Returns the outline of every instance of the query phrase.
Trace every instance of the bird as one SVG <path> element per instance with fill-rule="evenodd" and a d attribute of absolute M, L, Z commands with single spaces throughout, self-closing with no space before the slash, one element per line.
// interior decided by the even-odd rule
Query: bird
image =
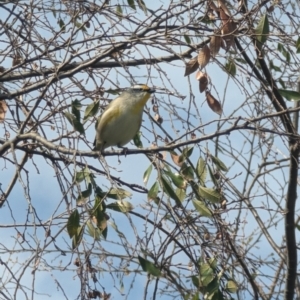
<path fill-rule="evenodd" d="M 134 138 L 134 137 L 139 130 L 141 125 L 144 106 L 145 106 L 151 95 L 155 90 L 144 84 L 138 84 L 126 89 L 106 107 L 102 114 L 98 119 L 96 125 L 96 135 L 94 145 L 94 150 L 101 151 L 111 146 L 116 146 L 121 148 Z"/>

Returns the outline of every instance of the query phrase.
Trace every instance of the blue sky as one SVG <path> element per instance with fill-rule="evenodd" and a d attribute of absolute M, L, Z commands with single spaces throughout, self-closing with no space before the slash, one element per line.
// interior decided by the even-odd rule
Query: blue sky
<path fill-rule="evenodd" d="M 22 272 L 22 264 L 30 261 L 30 266 L 22 277 L 22 284 L 28 288 L 18 292 L 18 299 L 31 298 L 30 289 L 34 286 L 37 294 L 34 299 L 65 299 L 56 282 L 61 284 L 69 299 L 75 299 L 79 293 L 80 285 L 73 262 L 77 256 L 76 252 L 72 254 L 70 239 L 64 227 L 67 221 L 66 217 L 59 219 L 60 214 L 77 206 L 71 194 L 77 195 L 79 189 L 75 184 L 70 191 L 65 184 L 66 198 L 62 195 L 52 166 L 41 157 L 35 156 L 26 164 L 26 170 L 21 173 L 26 189 L 22 189 L 22 183 L 18 182 L 10 195 L 7 203 L 0 211 L 2 244 L 0 251 L 1 259 L 7 263 L 18 279 Z M 187 122 L 189 110 L 191 126 L 203 125 L 197 136 L 214 133 L 223 122 L 222 129 L 230 127 L 230 122 L 220 121 L 218 115 L 212 112 L 205 101 L 205 95 L 198 92 L 198 83 L 193 74 L 188 78 L 184 78 L 184 62 L 178 61 L 171 64 L 162 63 L 158 66 L 166 73 L 162 79 L 154 66 L 134 67 L 129 70 L 136 82 L 149 84 L 158 90 L 154 97 L 159 106 L 159 113 L 163 119 L 163 127 L 175 138 L 182 136 L 188 129 L 179 118 Z M 142 255 L 140 247 L 145 241 L 137 241 L 136 236 L 143 237 L 153 232 L 153 245 L 160 244 L 165 236 L 153 231 L 152 225 L 132 216 L 132 224 L 126 215 L 111 211 L 108 229 L 108 241 L 101 240 L 94 248 L 93 263 L 105 269 L 96 275 L 107 293 L 112 293 L 112 299 L 131 299 L 143 293 L 147 279 L 144 273 L 141 277 L 133 273 L 127 275 L 111 276 L 122 262 L 116 257 L 114 261 L 110 256 L 103 258 L 100 253 L 108 251 L 118 255 L 123 253 L 120 244 L 125 240 L 119 236 L 121 231 L 130 243 L 125 246 L 131 248 L 134 256 Z M 229 78 L 216 63 L 212 62 L 204 69 L 210 76 L 213 95 L 222 103 L 223 111 L 221 118 L 225 119 L 233 113 L 234 117 L 248 117 L 249 109 L 255 107 L 255 101 L 263 100 L 255 97 L 245 105 L 248 96 L 242 87 L 246 82 L 242 76 L 243 70 L 238 67 L 236 79 Z M 226 175 L 239 190 L 244 186 L 246 171 L 238 162 L 238 158 L 246 165 L 242 156 L 252 151 L 245 143 L 252 139 L 253 133 L 248 131 L 243 133 L 235 132 L 220 138 L 220 145 L 230 143 L 237 157 L 236 161 L 224 151 L 216 150 L 215 141 L 203 142 L 196 146 L 190 159 L 195 163 L 200 156 L 205 158 L 208 150 L 219 157 L 230 169 Z M 143 185 L 143 175 L 149 164 L 149 160 L 143 155 L 130 155 L 126 157 L 106 157 L 111 174 L 128 182 Z M 238 212 L 241 199 L 233 198 L 230 189 L 226 187 L 225 192 L 229 200 L 228 211 L 221 216 L 233 227 L 238 216 L 241 223 L 237 238 L 242 242 L 247 240 L 247 235 L 253 232 L 260 232 L 254 217 L 245 206 L 240 216 Z M 251 195 L 256 195 L 251 200 L 253 206 L 257 208 L 261 219 L 267 224 L 273 211 L 278 209 L 256 184 Z M 132 197 L 126 200 L 133 204 L 136 212 L 145 213 L 144 207 L 153 211 L 149 216 L 157 216 L 158 221 L 161 217 L 158 207 L 148 202 L 145 194 L 133 193 Z M 286 167 L 283 171 L 274 172 L 274 177 L 266 175 L 266 180 L 261 180 L 262 185 L 268 182 L 269 189 L 279 195 L 283 194 L 281 185 L 288 176 L 288 171 Z M 127 87 L 134 83 L 121 68 L 107 71 L 107 75 L 118 87 Z M 144 147 L 149 147 L 155 139 L 149 117 L 145 112 L 142 125 L 142 140 Z M 276 138 L 268 154 L 271 160 L 288 157 L 288 150 L 280 138 Z M 80 73 L 77 78 L 82 81 L 87 91 L 93 91 L 101 87 L 107 89 L 116 87 L 108 80 L 103 83 L 83 80 L 87 77 Z M 262 262 L 273 250 L 262 236 L 259 246 L 251 249 L 252 256 L 261 257 Z M 268 144 L 257 137 L 255 150 L 260 147 L 261 152 L 257 151 L 251 162 L 253 175 L 261 161 L 260 155 L 267 152 Z M 2 171 L 1 188 L 5 190 L 16 170 L 12 166 L 1 162 Z M 271 236 L 277 243 L 281 243 L 284 232 L 282 212 L 279 212 L 278 225 L 269 229 Z M 51 224 L 51 236 L 55 238 L 55 245 L 65 252 L 65 256 L 59 253 L 50 239 L 45 237 L 45 229 L 33 225 L 40 222 Z M 61 172 L 71 183 L 74 172 L 81 169 L 77 166 L 62 166 Z M 43 256 L 38 260 L 36 276 L 32 276 L 31 271 L 40 252 L 30 252 L 31 246 L 42 249 Z M 96 183 L 104 189 L 109 189 L 111 183 L 105 177 L 96 175 Z M 87 123 L 86 139 L 91 143 L 94 139 L 95 133 L 93 124 Z M 57 128 L 52 131 L 48 128 L 47 138 L 55 138 L 61 134 Z M 157 173 L 153 171 L 146 188 L 150 188 L 157 178 Z M 222 63 L 231 55 L 223 51 L 216 59 Z M 92 98 L 81 95 L 82 104 L 88 105 L 92 102 Z M 273 274 L 270 267 L 259 268 L 258 273 Z M 1 276 L 3 284 L 10 275 L 3 267 Z M 187 260 L 184 255 L 179 254 L 173 262 L 177 263 Z M 175 90 L 186 98 L 180 99 L 167 92 Z M 85 143 L 79 142 L 76 146 L 80 150 L 89 150 Z M 155 134 L 165 138 L 164 133 L 154 125 Z M 91 165 L 100 165 L 99 159 L 87 159 Z M 24 235 L 25 241 L 21 244 L 22 238 L 17 238 L 17 232 L 14 226 Z M 13 256 L 5 251 L 5 247 L 18 250 Z M 85 246 L 90 248 L 93 241 L 86 236 Z M 173 114 L 171 105 L 175 105 L 179 113 L 177 117 Z M 153 116 L 152 106 L 149 101 L 146 110 Z M 116 96 L 104 93 L 103 98 L 111 100 Z M 137 265 L 135 261 L 130 263 L 127 269 L 135 269 Z M 154 283 L 150 283 L 149 300 L 154 287 Z M 8 58 L 2 66 L 9 67 L 11 62 Z M 64 95 L 57 95 L 57 100 L 64 101 Z M 19 162 L 23 153 L 16 152 L 17 158 Z M 6 289 L 13 289 L 15 285 L 6 284 Z M 49 16 L 49 20 L 56 23 L 54 16 Z M 111 225 L 117 223 L 118 233 Z M 151 55 L 155 56 L 159 51 L 154 49 Z M 168 229 L 172 229 L 171 225 L 163 223 Z M 0 126 L 1 133 L 8 129 Z M 162 140 L 158 139 L 158 145 L 163 145 Z M 236 81 L 242 82 L 238 89 Z M 251 174 L 246 187 L 251 183 Z M 8 89 L 14 89 L 14 85 L 9 85 Z M 213 226 L 212 235 L 217 234 Z M 131 142 L 128 148 L 135 148 Z M 89 277 L 89 284 L 93 287 L 92 281 Z M 173 250 L 168 248 L 165 255 Z M 49 35 L 41 29 L 41 34 Z M 169 153 L 166 160 L 171 161 Z M 202 255 L 200 249 L 196 255 Z M 184 269 L 183 274 L 190 272 Z M 70 81 L 64 79 L 63 84 Z M 63 143 L 68 146 L 67 139 Z M 213 186 L 210 181 L 207 186 Z M 270 135 L 266 133 L 266 140 Z M 80 187 L 84 189 L 83 182 Z"/>

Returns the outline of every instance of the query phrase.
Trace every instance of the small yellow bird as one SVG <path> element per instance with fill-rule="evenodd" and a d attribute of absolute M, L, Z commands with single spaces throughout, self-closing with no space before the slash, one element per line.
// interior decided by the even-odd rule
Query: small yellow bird
<path fill-rule="evenodd" d="M 101 116 L 98 118 L 96 126 L 96 136 L 94 144 L 95 146 L 94 150 L 102 150 L 111 146 L 116 146 L 121 147 L 127 144 L 131 140 L 132 140 L 140 128 L 142 120 L 143 111 L 144 107 L 150 96 L 155 90 L 148 87 L 147 85 L 142 84 L 140 85 L 135 85 L 123 91 L 120 96 L 111 102 L 105 109 Z"/>

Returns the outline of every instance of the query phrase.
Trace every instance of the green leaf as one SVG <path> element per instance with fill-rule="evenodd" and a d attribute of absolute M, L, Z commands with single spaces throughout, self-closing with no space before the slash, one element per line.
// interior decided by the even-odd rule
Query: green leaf
<path fill-rule="evenodd" d="M 290 63 L 291 57 L 290 52 L 287 51 L 283 53 L 283 54 L 286 59 L 287 63 Z"/>
<path fill-rule="evenodd" d="M 122 18 L 123 16 L 123 12 L 120 4 L 118 4 L 116 8 L 116 12 L 119 17 Z"/>
<path fill-rule="evenodd" d="M 142 9 L 146 16 L 147 16 L 147 8 L 143 0 L 137 0 L 138 5 L 140 9 Z"/>
<path fill-rule="evenodd" d="M 191 44 L 191 40 L 189 36 L 188 35 L 184 35 L 184 38 L 187 44 Z"/>
<path fill-rule="evenodd" d="M 201 282 L 203 286 L 206 286 L 214 279 L 215 275 L 213 270 L 210 266 L 209 264 L 205 263 L 200 265 L 200 276 Z"/>
<path fill-rule="evenodd" d="M 270 68 L 271 69 L 275 70 L 277 72 L 282 72 L 280 68 L 278 66 L 274 65 L 273 61 L 271 60 L 269 64 Z"/>
<path fill-rule="evenodd" d="M 92 193 L 92 185 L 90 184 L 88 184 L 88 189 L 81 192 L 82 193 L 78 196 L 77 201 L 77 205 L 82 205 L 84 202 L 85 204 L 88 198 L 89 198 Z"/>
<path fill-rule="evenodd" d="M 141 148 L 143 148 L 143 145 L 140 138 L 141 137 L 141 133 L 140 131 L 134 136 L 133 141 L 136 147 Z"/>
<path fill-rule="evenodd" d="M 179 188 L 177 188 L 175 192 L 176 192 L 176 194 L 182 203 L 184 201 L 186 197 L 186 193 L 185 189 Z"/>
<path fill-rule="evenodd" d="M 212 155 L 210 156 L 213 162 L 218 169 L 223 171 L 226 172 L 228 171 L 228 168 L 226 166 L 219 158 Z"/>
<path fill-rule="evenodd" d="M 210 166 L 211 165 L 207 165 L 209 171 L 210 177 L 215 186 L 218 186 L 218 184 L 215 176 Z"/>
<path fill-rule="evenodd" d="M 297 54 L 300 53 L 300 37 L 298 37 L 296 44 L 296 48 L 297 48 L 296 52 Z"/>
<path fill-rule="evenodd" d="M 81 195 L 82 193 L 82 197 L 86 198 L 90 197 L 90 196 L 92 192 L 92 185 L 90 184 L 89 183 L 88 188 L 89 189 L 82 191 Z"/>
<path fill-rule="evenodd" d="M 171 179 L 175 186 L 182 189 L 186 188 L 186 182 L 182 176 L 177 173 L 172 173 L 172 172 L 168 170 L 164 170 L 164 173 Z"/>
<path fill-rule="evenodd" d="M 56 14 L 56 10 L 52 9 L 51 10 L 52 12 L 55 19 L 56 19 L 57 15 Z"/>
<path fill-rule="evenodd" d="M 71 125 L 73 125 L 74 129 L 80 133 L 81 134 L 85 134 L 84 128 L 82 124 L 80 122 L 76 117 L 76 116 L 68 112 L 65 112 L 64 114 L 66 118 L 67 118 Z"/>
<path fill-rule="evenodd" d="M 71 107 L 72 109 L 72 113 L 76 118 L 79 122 L 80 120 L 80 110 L 82 106 L 79 100 L 75 99 L 76 100 L 72 101 Z"/>
<path fill-rule="evenodd" d="M 91 183 L 91 175 L 93 174 L 91 174 L 89 169 L 86 165 L 86 167 L 82 169 L 83 170 L 75 173 L 75 177 L 74 178 L 77 183 L 79 183 L 83 181 L 84 180 L 85 180 L 87 184 Z"/>
<path fill-rule="evenodd" d="M 181 202 L 177 195 L 176 194 L 173 188 L 167 179 L 163 176 L 161 176 L 161 181 L 164 192 L 173 199 L 174 199 L 177 205 L 181 204 Z"/>
<path fill-rule="evenodd" d="M 157 197 L 159 190 L 159 183 L 156 181 L 152 186 L 148 192 L 148 201 L 151 200 L 156 200 L 157 198 Z"/>
<path fill-rule="evenodd" d="M 280 51 L 286 59 L 287 62 L 290 63 L 290 58 L 291 58 L 290 54 L 282 44 L 278 43 L 277 49 L 279 50 L 277 51 Z"/>
<path fill-rule="evenodd" d="M 201 186 L 199 186 L 199 192 L 202 197 L 209 201 L 213 203 L 219 203 L 221 198 L 221 197 L 220 193 L 216 190 L 214 189 Z"/>
<path fill-rule="evenodd" d="M 76 234 L 73 236 L 72 241 L 72 249 L 76 249 L 79 245 L 82 239 L 84 230 L 84 226 L 79 226 L 81 227 L 78 227 Z"/>
<path fill-rule="evenodd" d="M 214 22 L 206 13 L 205 15 L 198 18 L 196 19 L 199 21 L 205 24 L 209 24 L 208 25 L 215 23 Z"/>
<path fill-rule="evenodd" d="M 243 59 L 239 58 L 235 58 L 235 60 L 243 64 L 247 64 L 247 62 Z"/>
<path fill-rule="evenodd" d="M 116 202 L 108 204 L 106 206 L 107 209 L 111 209 L 120 212 L 125 213 L 130 211 L 133 210 L 134 207 L 133 206 L 130 202 L 124 201 L 116 201 Z"/>
<path fill-rule="evenodd" d="M 77 209 L 75 209 L 71 214 L 69 217 L 67 224 L 67 230 L 70 237 L 71 238 L 77 234 L 77 231 L 80 225 L 80 218 L 79 213 Z"/>
<path fill-rule="evenodd" d="M 134 0 L 127 0 L 128 5 L 133 9 L 136 10 L 136 9 L 135 5 Z"/>
<path fill-rule="evenodd" d="M 108 231 L 108 227 L 106 227 L 102 232 L 101 231 L 102 235 L 104 238 L 105 240 L 107 237 Z"/>
<path fill-rule="evenodd" d="M 114 189 L 112 189 L 107 193 L 107 197 L 112 199 L 121 200 L 132 196 L 132 194 L 130 192 L 120 188 L 118 189 L 112 188 Z"/>
<path fill-rule="evenodd" d="M 65 32 L 66 30 L 65 31 L 66 27 L 64 21 L 61 19 L 59 19 L 58 23 L 60 27 L 61 31 Z"/>
<path fill-rule="evenodd" d="M 93 223 L 89 220 L 86 225 L 87 225 L 87 234 L 91 236 L 95 240 L 100 240 L 101 232 L 99 229 L 100 228 L 94 227 Z"/>
<path fill-rule="evenodd" d="M 81 171 L 80 172 L 76 172 L 75 177 L 75 181 L 78 183 L 82 182 L 85 178 L 85 173 Z"/>
<path fill-rule="evenodd" d="M 206 162 L 205 161 L 201 156 L 198 160 L 196 168 L 196 171 L 199 178 L 200 184 L 200 185 L 204 185 L 206 180 L 207 174 Z"/>
<path fill-rule="evenodd" d="M 181 163 L 185 161 L 186 159 L 190 157 L 192 153 L 194 148 L 192 147 L 188 148 L 185 148 L 182 152 L 182 153 L 179 158 L 179 161 L 177 162 Z"/>
<path fill-rule="evenodd" d="M 97 227 L 101 232 L 106 229 L 107 225 L 107 218 L 108 218 L 104 211 L 103 211 L 99 209 L 95 211 L 94 214 L 95 219 L 92 220 L 96 222 Z"/>
<path fill-rule="evenodd" d="M 229 280 L 226 285 L 226 290 L 230 293 L 236 293 L 238 289 L 238 287 L 234 281 L 230 280 Z"/>
<path fill-rule="evenodd" d="M 283 78 L 279 78 L 278 80 L 280 84 L 283 89 L 287 89 L 286 88 L 285 82 L 281 79 Z"/>
<path fill-rule="evenodd" d="M 139 261 L 141 266 L 143 270 L 144 271 L 156 277 L 160 277 L 161 275 L 161 271 L 151 262 L 145 259 L 140 256 L 138 256 Z"/>
<path fill-rule="evenodd" d="M 153 167 L 151 163 L 150 165 L 144 173 L 143 177 L 143 181 L 146 186 L 147 184 L 147 183 L 151 174 Z"/>
<path fill-rule="evenodd" d="M 269 23 L 267 15 L 266 14 L 262 16 L 255 30 L 257 37 L 256 37 L 258 41 L 262 44 L 264 44 L 266 41 L 269 34 Z"/>
<path fill-rule="evenodd" d="M 87 120 L 87 119 L 96 115 L 99 109 L 99 105 L 100 101 L 95 101 L 97 102 L 94 102 L 90 104 L 86 107 L 83 120 Z"/>
<path fill-rule="evenodd" d="M 106 205 L 104 201 L 103 202 L 103 197 L 101 197 L 97 192 L 96 195 L 93 208 L 93 212 L 96 213 L 97 210 L 101 211 L 105 211 Z"/>
<path fill-rule="evenodd" d="M 231 76 L 235 76 L 236 74 L 236 66 L 233 60 L 229 60 L 227 63 L 226 61 L 225 68 L 229 75 L 230 74 Z"/>
<path fill-rule="evenodd" d="M 84 32 L 87 32 L 87 30 L 83 24 L 77 21 L 74 22 L 76 23 L 74 23 L 76 27 Z"/>
<path fill-rule="evenodd" d="M 215 270 L 217 266 L 218 259 L 215 257 L 211 257 L 208 262 L 212 269 Z"/>
<path fill-rule="evenodd" d="M 76 122 L 72 125 L 74 125 L 74 129 L 80 133 L 80 134 L 84 135 L 85 133 L 85 131 L 83 126 L 80 122 Z"/>
<path fill-rule="evenodd" d="M 76 117 L 72 114 L 68 112 L 65 112 L 64 114 L 67 119 L 72 126 L 73 124 L 76 119 Z"/>
<path fill-rule="evenodd" d="M 210 300 L 221 300 L 222 298 L 218 297 L 223 295 L 219 291 L 219 282 L 218 278 L 214 277 L 214 279 L 208 284 L 206 288 L 208 298 L 207 296 L 207 299 Z"/>
<path fill-rule="evenodd" d="M 193 275 L 192 277 L 191 275 L 192 282 L 196 288 L 200 288 L 201 284 L 199 277 L 200 276 Z"/>
<path fill-rule="evenodd" d="M 200 299 L 199 294 L 198 292 L 196 293 L 192 296 L 191 300 L 199 300 Z M 188 299 L 190 299 L 189 297 Z"/>
<path fill-rule="evenodd" d="M 194 178 L 194 171 L 192 167 L 190 166 L 183 165 L 183 167 L 181 169 L 181 173 L 187 181 L 193 180 Z"/>
<path fill-rule="evenodd" d="M 195 208 L 200 214 L 202 216 L 208 217 L 212 217 L 212 214 L 209 208 L 207 207 L 206 206 L 204 202 L 203 204 L 203 202 L 199 200 L 193 199 L 192 201 Z"/>
<path fill-rule="evenodd" d="M 300 99 L 300 93 L 296 91 L 290 90 L 288 90 L 278 89 L 279 93 L 285 98 L 289 101 L 299 101 Z"/>

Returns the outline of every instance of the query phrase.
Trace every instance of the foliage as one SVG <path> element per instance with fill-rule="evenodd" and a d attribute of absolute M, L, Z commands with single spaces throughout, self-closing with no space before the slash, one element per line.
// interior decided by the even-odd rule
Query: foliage
<path fill-rule="evenodd" d="M 0 187 L 1 228 L 0 261 L 2 265 L 1 295 L 6 299 L 40 299 L 45 296 L 60 299 L 120 298 L 169 299 L 293 299 L 295 292 L 299 298 L 297 248 L 299 237 L 299 207 L 297 203 L 299 140 L 298 121 L 300 93 L 297 87 L 300 45 L 300 11 L 298 3 L 292 0 L 274 1 L 193 0 L 167 1 L 126 0 L 72 1 L 18 1 L 0 1 L 1 23 L 0 78 L 0 151 L 2 175 Z M 138 82 L 157 89 L 144 112 L 141 130 L 126 149 L 108 149 L 102 154 L 92 151 L 97 117 L 122 89 Z"/>

